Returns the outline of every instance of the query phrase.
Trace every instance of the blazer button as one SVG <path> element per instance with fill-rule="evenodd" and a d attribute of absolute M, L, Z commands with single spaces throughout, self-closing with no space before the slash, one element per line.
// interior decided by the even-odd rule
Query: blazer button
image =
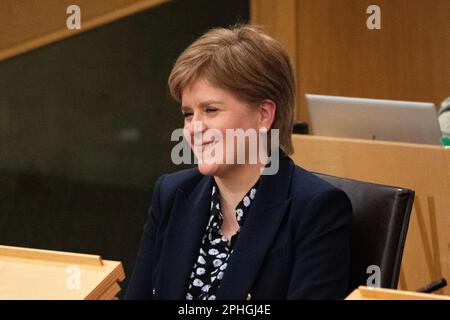
<path fill-rule="evenodd" d="M 247 300 L 251 300 L 252 297 L 250 293 L 248 293 L 246 299 Z"/>
<path fill-rule="evenodd" d="M 156 295 L 156 291 L 154 287 L 152 290 L 152 295 L 155 296 Z"/>

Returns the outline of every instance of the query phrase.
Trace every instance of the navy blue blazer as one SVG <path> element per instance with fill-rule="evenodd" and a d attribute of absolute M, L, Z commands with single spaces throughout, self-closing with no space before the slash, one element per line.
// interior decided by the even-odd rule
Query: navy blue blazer
<path fill-rule="evenodd" d="M 294 164 L 288 156 L 282 156 L 278 173 L 271 176 L 263 176 L 254 200 L 235 246 L 217 293 L 217 299 L 247 299 L 250 293 L 251 299 L 343 299 L 348 292 L 350 261 L 349 239 L 352 210 L 350 201 L 344 192 Z M 151 206 L 138 253 L 136 264 L 126 294 L 126 299 L 185 299 L 190 275 L 204 234 L 210 213 L 210 201 L 213 178 L 202 174 L 195 168 L 164 175 L 155 184 Z"/>

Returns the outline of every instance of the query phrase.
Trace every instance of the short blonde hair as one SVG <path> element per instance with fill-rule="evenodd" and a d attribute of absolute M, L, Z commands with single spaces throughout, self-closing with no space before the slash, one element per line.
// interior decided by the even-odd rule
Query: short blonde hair
<path fill-rule="evenodd" d="M 291 136 L 293 124 L 293 111 L 295 100 L 295 82 L 292 67 L 287 54 L 279 42 L 264 33 L 260 27 L 245 25 L 237 25 L 230 28 L 217 28 L 209 30 L 184 50 L 175 63 L 168 79 L 168 85 L 172 96 L 176 101 L 181 102 L 182 91 L 197 79 L 203 78 L 213 85 L 231 92 L 239 99 L 252 105 L 257 104 L 266 99 L 273 100 L 276 104 L 275 117 L 271 129 L 279 129 L 280 147 L 286 154 L 292 154 L 293 150 Z"/>

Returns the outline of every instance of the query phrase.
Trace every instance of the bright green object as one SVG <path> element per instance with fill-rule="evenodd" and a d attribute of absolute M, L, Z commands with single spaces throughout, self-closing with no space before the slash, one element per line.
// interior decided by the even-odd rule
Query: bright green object
<path fill-rule="evenodd" d="M 442 144 L 445 146 L 450 146 L 450 136 L 446 135 L 443 135 L 442 138 Z"/>

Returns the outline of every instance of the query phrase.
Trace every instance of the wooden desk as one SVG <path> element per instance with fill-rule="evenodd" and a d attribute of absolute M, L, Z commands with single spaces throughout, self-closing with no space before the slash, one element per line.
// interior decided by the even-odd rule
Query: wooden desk
<path fill-rule="evenodd" d="M 123 267 L 120 262 L 104 260 L 99 256 L 23 248 L 4 246 L 0 246 L 0 300 L 12 300 L 16 299 L 25 300 L 37 299 L 44 300 L 116 299 L 116 296 L 121 289 L 118 283 L 125 278 Z M 80 281 L 71 281 L 77 276 Z"/>
<path fill-rule="evenodd" d="M 441 295 L 421 293 L 406 291 L 388 289 L 378 288 L 374 288 L 362 286 L 354 290 L 345 300 L 450 300 L 450 297 Z"/>

